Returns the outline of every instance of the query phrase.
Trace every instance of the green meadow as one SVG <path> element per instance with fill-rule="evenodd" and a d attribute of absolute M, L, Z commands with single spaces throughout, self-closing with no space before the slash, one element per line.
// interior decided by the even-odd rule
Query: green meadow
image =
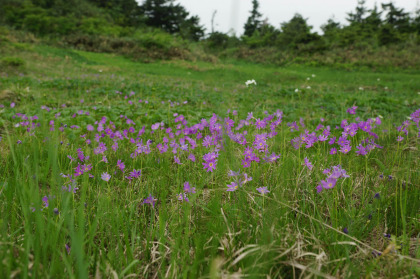
<path fill-rule="evenodd" d="M 416 70 L 319 67 L 292 64 L 281 66 L 254 64 L 233 60 L 213 62 L 175 60 L 140 63 L 119 55 L 78 51 L 36 44 L 7 43 L 0 47 L 0 277 L 5 278 L 415 278 L 419 276 L 420 198 L 420 72 Z M 255 80 L 255 84 L 244 84 L 249 80 Z"/>

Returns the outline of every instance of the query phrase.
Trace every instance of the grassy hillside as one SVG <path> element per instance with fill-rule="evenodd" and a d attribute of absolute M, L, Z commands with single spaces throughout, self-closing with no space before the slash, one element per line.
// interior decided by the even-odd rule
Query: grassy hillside
<path fill-rule="evenodd" d="M 364 277 L 389 278 L 418 276 L 420 189 L 419 155 L 420 72 L 415 70 L 389 70 L 377 71 L 291 65 L 282 67 L 251 64 L 233 60 L 225 62 L 197 62 L 178 60 L 137 63 L 123 56 L 59 48 L 44 45 L 2 41 L 0 45 L 0 212 L 0 274 L 4 277 L 46 277 L 85 278 L 89 277 L 154 278 L 287 278 L 302 276 L 356 278 Z M 253 79 L 257 84 L 244 85 L 246 81 Z M 350 142 L 341 146 L 340 137 Z M 337 154 L 331 154 L 331 148 L 337 148 Z"/>

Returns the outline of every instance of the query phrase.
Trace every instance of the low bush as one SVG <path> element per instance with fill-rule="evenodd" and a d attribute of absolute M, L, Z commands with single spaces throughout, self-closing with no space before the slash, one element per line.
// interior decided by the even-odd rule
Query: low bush
<path fill-rule="evenodd" d="M 0 60 L 0 65 L 4 67 L 8 67 L 19 68 L 24 67 L 25 63 L 25 61 L 20 58 L 16 57 L 5 57 Z"/>

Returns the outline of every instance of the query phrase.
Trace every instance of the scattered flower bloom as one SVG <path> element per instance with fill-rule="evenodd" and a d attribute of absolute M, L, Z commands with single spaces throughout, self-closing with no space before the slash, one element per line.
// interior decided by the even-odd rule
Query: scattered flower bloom
<path fill-rule="evenodd" d="M 71 251 L 71 247 L 67 244 L 65 244 L 65 248 L 68 255 L 70 255 Z"/>
<path fill-rule="evenodd" d="M 187 193 L 196 193 L 196 189 L 195 187 L 191 187 L 189 182 L 185 182 L 184 185 L 184 192 Z"/>
<path fill-rule="evenodd" d="M 228 188 L 227 191 L 232 192 L 237 190 L 238 188 L 239 187 L 237 182 L 233 182 L 227 185 Z"/>
<path fill-rule="evenodd" d="M 310 170 L 314 169 L 313 168 L 313 165 L 312 164 L 306 156 L 304 159 L 304 161 L 303 165 L 305 166 Z"/>
<path fill-rule="evenodd" d="M 352 114 L 352 115 L 356 114 L 356 109 L 359 107 L 355 106 L 351 106 L 353 107 L 347 109 L 347 113 Z"/>
<path fill-rule="evenodd" d="M 178 200 L 181 201 L 189 202 L 189 200 L 187 194 L 188 193 L 182 193 L 178 194 Z"/>
<path fill-rule="evenodd" d="M 256 189 L 259 193 L 260 191 L 260 194 L 264 195 L 270 192 L 267 188 L 268 187 L 260 187 Z"/>
<path fill-rule="evenodd" d="M 149 197 L 148 197 L 145 199 L 144 200 L 142 203 L 143 204 L 151 204 L 152 206 L 153 207 L 154 207 L 157 200 L 158 199 L 154 198 L 150 193 Z"/>
<path fill-rule="evenodd" d="M 110 180 L 111 176 L 111 175 L 106 172 L 105 172 L 101 174 L 101 179 L 107 182 Z"/>
<path fill-rule="evenodd" d="M 49 205 L 49 201 L 47 200 L 49 200 L 47 196 L 45 196 L 42 198 L 43 206 L 47 208 Z"/>

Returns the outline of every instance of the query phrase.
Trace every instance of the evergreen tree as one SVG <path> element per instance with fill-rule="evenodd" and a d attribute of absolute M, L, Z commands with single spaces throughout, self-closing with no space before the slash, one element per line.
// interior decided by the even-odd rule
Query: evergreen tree
<path fill-rule="evenodd" d="M 145 0 L 142 6 L 143 12 L 146 18 L 146 25 L 150 26 L 163 29 L 170 33 L 175 33 L 178 26 L 173 26 L 174 8 L 173 0 Z"/>
<path fill-rule="evenodd" d="M 265 20 L 259 29 L 255 31 L 251 37 L 246 36 L 242 37 L 243 42 L 244 42 L 249 46 L 252 48 L 275 46 L 277 40 L 280 34 L 280 31 L 273 26 L 269 24 L 268 25 L 268 20 Z"/>
<path fill-rule="evenodd" d="M 301 44 L 306 44 L 312 42 L 320 37 L 315 33 L 311 33 L 312 26 L 307 25 L 307 19 L 303 18 L 301 14 L 296 14 L 289 22 L 285 22 L 281 24 L 281 30 L 282 32 L 279 37 L 279 44 L 283 47 L 297 48 Z"/>
<path fill-rule="evenodd" d="M 20 28 L 21 22 L 22 20 L 21 15 L 22 14 L 17 11 L 21 11 L 23 6 L 24 0 L 0 0 L 0 23 L 8 24 L 16 28 Z"/>
<path fill-rule="evenodd" d="M 413 18 L 411 22 L 412 30 L 418 34 L 420 34 L 420 8 L 416 10 Z"/>
<path fill-rule="evenodd" d="M 365 22 L 368 28 L 369 27 L 373 32 L 377 32 L 382 24 L 381 16 L 382 12 L 379 12 L 376 4 L 375 4 L 374 8 L 370 10 L 369 11 L 370 14 L 366 17 Z"/>
<path fill-rule="evenodd" d="M 199 18 L 198 16 L 191 16 L 191 17 L 184 21 L 181 27 L 180 33 L 183 38 L 195 41 L 199 41 L 200 39 L 204 37 L 204 28 L 200 25 Z"/>
<path fill-rule="evenodd" d="M 354 13 L 352 12 L 348 13 L 347 21 L 350 22 L 351 26 L 353 24 L 359 24 L 364 23 L 364 17 L 367 11 L 367 9 L 365 6 L 365 0 L 359 0 L 358 3 L 358 4 Z"/>
<path fill-rule="evenodd" d="M 101 8 L 104 8 L 111 17 L 116 24 L 123 26 L 138 27 L 144 24 L 144 18 L 143 13 L 139 5 L 136 0 L 88 0 Z"/>
<path fill-rule="evenodd" d="M 49 2 L 51 3 L 52 2 L 51 6 L 50 6 L 45 9 L 50 9 L 51 13 L 55 16 L 66 16 L 75 18 L 79 18 L 85 15 L 88 10 L 89 10 L 91 5 L 88 1 L 82 0 L 43 0 L 47 3 Z"/>
<path fill-rule="evenodd" d="M 197 40 L 204 35 L 204 28 L 199 25 L 199 18 L 196 16 L 189 17 L 189 12 L 184 7 L 179 4 L 175 4 L 173 0 L 146 0 L 141 7 L 146 18 L 146 25 L 162 29 L 172 34 L 178 33 L 182 35 L 186 38 Z"/>
<path fill-rule="evenodd" d="M 261 27 L 261 19 L 262 15 L 260 14 L 258 10 L 259 8 L 259 4 L 257 0 L 253 0 L 252 3 L 253 7 L 251 13 L 250 11 L 251 14 L 248 18 L 248 19 L 244 26 L 245 32 L 244 30 L 244 35 L 249 37 L 253 35 L 253 33 Z"/>
<path fill-rule="evenodd" d="M 328 20 L 327 23 L 321 26 L 321 30 L 325 33 L 323 34 L 325 35 L 338 32 L 340 30 L 341 26 L 339 22 L 337 22 L 332 18 Z"/>
<path fill-rule="evenodd" d="M 391 2 L 387 4 L 382 4 L 382 6 L 383 10 L 388 12 L 387 13 L 385 19 L 385 23 L 389 25 L 393 28 L 398 32 L 403 33 L 407 33 L 411 31 L 410 28 L 410 20 L 409 13 L 404 12 L 404 9 L 395 7 L 393 3 Z"/>
<path fill-rule="evenodd" d="M 321 26 L 321 30 L 322 30 L 324 34 L 323 35 L 324 41 L 325 41 L 330 45 L 337 45 L 339 42 L 339 35 L 341 31 L 341 26 L 339 22 L 337 22 L 332 18 L 327 21 L 327 23 Z"/>
<path fill-rule="evenodd" d="M 52 8 L 54 6 L 55 2 L 54 0 L 32 0 L 33 5 L 43 8 L 48 9 Z"/>

